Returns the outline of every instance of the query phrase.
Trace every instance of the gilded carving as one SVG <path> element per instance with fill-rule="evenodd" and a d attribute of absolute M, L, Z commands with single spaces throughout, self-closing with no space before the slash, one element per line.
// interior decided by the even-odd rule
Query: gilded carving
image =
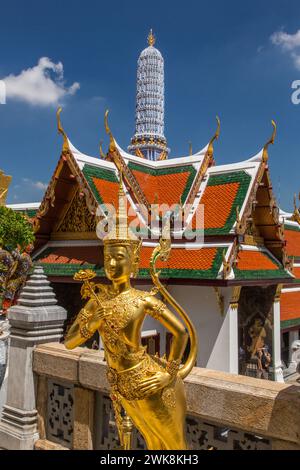
<path fill-rule="evenodd" d="M 241 291 L 241 286 L 234 286 L 233 289 L 231 298 L 230 305 L 232 309 L 237 309 Z"/>
<path fill-rule="evenodd" d="M 59 227 L 58 226 L 57 232 L 96 232 L 96 223 L 95 216 L 90 213 L 87 206 L 85 198 L 81 196 L 80 191 L 78 190 L 63 220 Z"/>

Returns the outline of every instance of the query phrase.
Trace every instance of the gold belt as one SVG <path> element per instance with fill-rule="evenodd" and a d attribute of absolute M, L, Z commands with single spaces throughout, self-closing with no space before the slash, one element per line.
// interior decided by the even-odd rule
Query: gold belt
<path fill-rule="evenodd" d="M 127 373 L 139 367 L 146 361 L 147 357 L 146 355 L 142 360 L 133 366 L 126 369 L 120 370 L 120 371 L 111 367 L 108 367 L 107 370 L 107 376 L 108 380 L 111 384 L 116 383 L 118 375 L 123 375 L 121 374 Z"/>

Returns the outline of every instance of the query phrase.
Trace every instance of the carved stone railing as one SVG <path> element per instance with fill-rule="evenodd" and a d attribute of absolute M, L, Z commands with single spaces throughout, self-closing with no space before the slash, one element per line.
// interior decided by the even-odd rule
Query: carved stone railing
<path fill-rule="evenodd" d="M 246 450 L 259 449 L 300 449 L 300 387 L 219 372 L 206 369 L 195 368 L 185 381 L 188 409 L 186 424 L 188 442 L 191 449 L 242 449 Z M 37 380 L 37 401 L 39 430 L 39 439 L 34 446 L 38 449 L 111 449 L 118 446 L 116 429 L 110 401 L 108 397 L 109 389 L 105 374 L 106 364 L 99 352 L 81 348 L 69 351 L 61 344 L 50 343 L 37 346 L 34 352 L 33 367 Z M 137 432 L 134 436 L 134 449 L 143 448 L 144 443 L 142 438 Z"/>

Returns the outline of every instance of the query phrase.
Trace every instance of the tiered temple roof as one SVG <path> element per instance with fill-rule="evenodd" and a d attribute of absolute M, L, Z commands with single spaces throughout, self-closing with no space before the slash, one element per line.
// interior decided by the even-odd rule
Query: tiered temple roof
<path fill-rule="evenodd" d="M 123 174 L 123 184 L 130 208 L 129 222 L 137 215 L 141 222 L 140 231 L 144 239 L 138 280 L 148 279 L 150 255 L 157 242 L 150 237 L 148 210 L 151 204 L 177 204 L 188 212 L 185 221 L 186 237 L 178 239 L 176 229 L 172 230 L 172 251 L 168 262 L 161 265 L 162 277 L 178 283 L 184 282 L 219 285 L 240 284 L 263 284 L 294 281 L 289 269 L 289 259 L 285 250 L 284 233 L 269 177 L 267 145 L 253 158 L 238 163 L 219 166 L 214 164 L 213 143 L 215 136 L 203 150 L 193 155 L 161 161 L 152 161 L 129 154 L 120 147 L 111 134 L 110 147 L 104 159 L 86 156 L 75 148 L 64 134 L 64 147 L 54 174 L 35 218 L 36 240 L 35 259 L 42 261 L 46 273 L 54 279 L 63 278 L 70 281 L 74 273 L 82 266 L 94 268 L 99 277 L 104 277 L 102 243 L 96 236 L 96 223 L 104 217 L 103 212 L 97 213 L 98 204 L 117 204 L 120 166 Z M 202 211 L 204 205 L 204 227 L 200 228 L 196 226 L 197 211 Z M 203 241 L 191 240 L 190 236 L 198 232 L 204 235 Z M 146 203 L 146 215 L 140 208 L 140 203 Z"/>

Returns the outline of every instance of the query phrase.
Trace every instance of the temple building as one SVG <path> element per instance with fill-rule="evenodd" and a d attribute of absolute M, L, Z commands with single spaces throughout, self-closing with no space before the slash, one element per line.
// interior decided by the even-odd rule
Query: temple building
<path fill-rule="evenodd" d="M 117 129 L 110 129 L 106 114 L 106 129 L 110 137 L 109 150 L 99 156 L 87 156 L 74 146 L 62 127 L 58 113 L 59 130 L 63 136 L 63 147 L 51 180 L 40 205 L 15 207 L 33 218 L 36 237 L 34 259 L 42 265 L 53 286 L 60 305 L 68 310 L 69 320 L 78 312 L 82 304 L 79 284 L 73 280 L 73 275 L 80 269 L 90 268 L 96 271 L 99 282 L 106 282 L 103 264 L 103 245 L 96 233 L 97 224 L 107 217 L 104 207 L 113 204 L 116 208 L 120 175 L 128 203 L 129 222 L 137 218 L 139 226 L 131 230 L 143 238 L 140 271 L 134 282 L 140 288 L 151 289 L 149 266 L 151 253 L 159 241 L 152 236 L 161 234 L 162 221 L 170 211 L 155 209 L 164 204 L 178 209 L 171 210 L 171 226 L 172 250 L 168 261 L 160 265 L 161 277 L 174 297 L 186 310 L 197 328 L 199 339 L 198 366 L 224 371 L 283 381 L 281 358 L 281 333 L 299 328 L 300 320 L 297 280 L 297 258 L 300 254 L 300 226 L 288 216 L 280 214 L 273 191 L 269 171 L 269 145 L 274 143 L 276 127 L 274 122 L 272 135 L 255 155 L 248 159 L 234 164 L 218 165 L 214 156 L 214 147 L 220 131 L 220 123 L 218 119 L 217 130 L 202 149 L 193 154 L 171 158 L 164 130 L 164 59 L 154 44 L 155 40 L 151 30 L 147 45 L 138 58 L 135 131 L 127 150 L 122 149 L 117 142 Z M 144 340 L 151 352 L 168 349 L 172 337 L 158 322 L 149 317 L 144 324 Z M 286 313 L 290 305 L 287 295 L 296 303 L 294 313 Z M 180 214 L 184 214 L 182 227 L 175 224 Z M 264 364 L 260 356 L 265 353 L 269 358 L 269 365 Z M 282 303 L 280 311 L 280 292 L 283 284 Z M 296 261 L 292 272 L 292 255 Z"/>
<path fill-rule="evenodd" d="M 299 210 L 296 204 L 296 197 L 295 195 L 294 208 L 294 213 L 289 213 L 282 211 L 280 213 L 281 220 L 284 225 L 285 236 L 287 253 L 292 261 L 292 272 L 294 276 L 293 284 L 283 285 L 280 301 L 281 317 L 281 347 L 282 353 L 283 371 L 286 376 L 295 373 L 297 365 L 292 356 L 300 349 L 300 261 L 300 215 Z"/>

